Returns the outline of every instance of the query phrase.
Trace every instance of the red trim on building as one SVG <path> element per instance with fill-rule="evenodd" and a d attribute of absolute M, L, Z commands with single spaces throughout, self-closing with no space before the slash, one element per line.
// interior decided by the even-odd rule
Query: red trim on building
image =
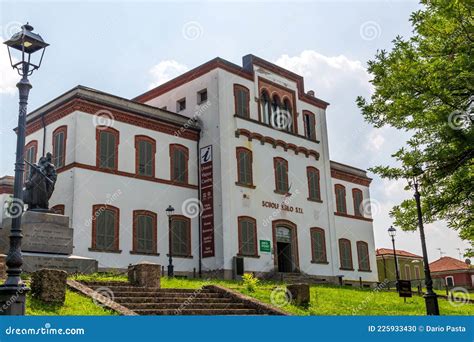
<path fill-rule="evenodd" d="M 369 252 L 368 243 L 364 241 L 357 241 L 356 243 L 357 253 L 358 259 L 359 271 L 363 271 L 367 272 L 371 271 L 370 262 L 370 256 Z M 361 245 L 365 246 L 367 254 L 367 259 L 368 269 L 363 269 L 361 266 L 361 257 L 359 251 L 359 246 L 361 246 Z"/>
<path fill-rule="evenodd" d="M 336 203 L 335 207 L 336 211 L 337 214 L 341 214 L 348 215 L 347 212 L 346 193 L 346 189 L 343 185 L 339 184 L 335 184 L 334 188 L 335 192 L 335 197 Z M 343 206 L 343 211 L 340 211 L 338 207 L 339 198 L 338 189 L 342 190 L 343 199 L 343 203 L 344 207 Z"/>
<path fill-rule="evenodd" d="M 250 92 L 248 88 L 240 84 L 234 84 L 233 86 L 234 104 L 234 108 L 235 114 L 239 116 L 239 117 L 244 117 L 249 118 L 250 116 Z M 238 111 L 237 91 L 237 90 L 241 90 L 245 92 L 247 95 L 247 113 L 244 114 L 246 115 L 238 115 Z"/>
<path fill-rule="evenodd" d="M 342 270 L 346 270 L 353 271 L 353 265 L 352 252 L 351 241 L 345 238 L 341 238 L 338 242 L 339 249 L 340 263 L 340 269 Z M 346 243 L 348 244 L 350 259 L 350 267 L 348 268 L 344 267 L 342 263 L 342 243 Z"/>
<path fill-rule="evenodd" d="M 320 173 L 318 169 L 314 167 L 308 165 L 307 170 L 307 175 L 308 195 L 308 200 L 320 202 L 322 202 L 321 197 L 320 175 Z M 317 197 L 311 197 L 310 173 L 312 173 L 313 171 L 316 175 L 317 179 L 317 187 L 318 185 L 317 192 Z"/>
<path fill-rule="evenodd" d="M 50 208 L 51 211 L 56 214 L 63 215 L 65 214 L 65 205 L 63 204 L 59 204 Z"/>
<path fill-rule="evenodd" d="M 250 187 L 255 187 L 253 183 L 253 155 L 252 151 L 244 147 L 238 146 L 240 147 L 236 147 L 236 151 L 237 169 L 237 180 L 236 184 L 239 185 Z M 250 170 L 250 183 L 246 183 L 241 181 L 240 176 L 240 159 L 239 157 L 241 153 L 245 153 L 249 154 L 250 158 L 250 166 L 249 164 Z"/>
<path fill-rule="evenodd" d="M 311 140 L 317 141 L 316 126 L 316 118 L 315 114 L 307 110 L 303 110 L 303 115 L 304 131 L 305 137 Z M 314 134 L 314 139 L 310 138 L 310 136 L 308 130 L 307 123 L 305 119 L 305 116 L 311 116 L 314 124 L 313 128 Z"/>
<path fill-rule="evenodd" d="M 289 186 L 288 172 L 289 173 L 288 165 L 288 161 L 286 159 L 279 157 L 274 157 L 273 160 L 274 169 L 275 187 L 275 192 L 281 194 L 285 194 L 285 196 L 288 192 Z M 286 188 L 288 189 L 278 189 L 277 165 L 277 164 L 281 162 L 282 164 L 285 168 L 285 180 Z"/>
<path fill-rule="evenodd" d="M 360 189 L 356 188 L 353 188 L 352 190 L 352 194 L 354 210 L 354 216 L 361 217 L 363 217 L 363 211 L 360 210 L 360 206 L 363 202 L 363 193 Z M 360 203 L 356 203 L 356 194 L 360 194 L 361 201 Z"/>
<path fill-rule="evenodd" d="M 192 258 L 192 252 L 191 243 L 192 245 L 191 236 L 191 219 L 183 215 L 172 215 L 171 218 L 171 225 L 172 225 L 173 220 L 182 220 L 186 222 L 186 226 L 188 238 L 187 245 L 187 255 L 176 255 L 174 252 L 172 256 L 177 258 L 181 257 L 186 258 Z M 170 227 L 168 232 L 171 237 L 171 226 Z M 169 246 L 169 250 L 171 250 L 171 246 Z"/>
<path fill-rule="evenodd" d="M 373 179 L 367 178 L 366 178 L 343 171 L 334 169 L 335 168 L 331 168 L 331 177 L 337 179 L 343 180 L 349 182 L 365 186 L 369 186 L 372 180 Z"/>

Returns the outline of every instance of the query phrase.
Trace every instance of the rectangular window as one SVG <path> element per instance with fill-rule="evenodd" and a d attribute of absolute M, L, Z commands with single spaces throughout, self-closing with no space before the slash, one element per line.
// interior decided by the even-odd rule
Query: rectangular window
<path fill-rule="evenodd" d="M 313 113 L 305 111 L 303 115 L 305 131 L 305 135 L 307 139 L 316 140 L 316 133 L 315 120 L 315 116 Z"/>
<path fill-rule="evenodd" d="M 32 164 L 36 163 L 37 149 L 37 141 L 35 140 L 28 143 L 25 148 L 25 160 Z M 25 163 L 25 170 L 24 179 L 27 180 L 29 179 L 31 171 L 31 166 Z"/>
<path fill-rule="evenodd" d="M 407 280 L 411 280 L 411 274 L 410 265 L 404 265 L 405 273 L 405 279 Z"/>
<path fill-rule="evenodd" d="M 311 239 L 313 255 L 313 260 L 311 261 L 318 263 L 326 263 L 327 261 L 326 251 L 325 238 L 325 234 L 323 229 L 317 228 L 312 228 L 311 231 Z"/>
<path fill-rule="evenodd" d="M 341 269 L 351 270 L 353 269 L 351 249 L 351 244 L 349 240 L 345 239 L 340 239 L 339 242 L 340 259 L 341 265 Z"/>
<path fill-rule="evenodd" d="M 363 197 L 362 191 L 359 189 L 353 189 L 352 191 L 353 195 L 354 211 L 354 215 L 360 217 L 364 216 L 363 215 L 362 213 L 363 209 L 362 207 Z"/>
<path fill-rule="evenodd" d="M 237 183 L 245 185 L 253 185 L 252 172 L 252 152 L 244 148 L 237 148 L 238 178 Z"/>
<path fill-rule="evenodd" d="M 177 101 L 177 112 L 178 112 L 182 111 L 186 109 L 186 98 L 183 98 Z"/>
<path fill-rule="evenodd" d="M 190 234 L 190 222 L 188 219 L 174 218 L 173 217 L 171 227 L 171 240 L 172 256 L 189 256 L 191 248 L 190 247 L 190 240 L 189 242 Z"/>
<path fill-rule="evenodd" d="M 309 193 L 309 198 L 307 199 L 319 201 L 321 200 L 320 187 L 320 181 L 319 170 L 313 167 L 308 167 L 307 170 L 307 174 Z"/>
<path fill-rule="evenodd" d="M 99 142 L 98 140 L 99 147 L 98 156 L 99 162 L 98 166 L 102 168 L 113 169 L 117 169 L 117 154 L 118 134 L 111 131 L 99 130 Z"/>
<path fill-rule="evenodd" d="M 336 208 L 336 212 L 339 213 L 345 214 L 347 213 L 346 208 L 346 198 L 345 187 L 339 184 L 335 184 Z"/>
<path fill-rule="evenodd" d="M 66 126 L 62 126 L 58 128 L 53 132 L 53 159 L 52 161 L 56 168 L 62 168 L 65 164 L 65 150 L 66 134 L 67 130 Z"/>
<path fill-rule="evenodd" d="M 114 251 L 118 249 L 118 209 L 113 209 L 104 205 L 100 206 L 94 208 L 95 239 L 95 243 L 93 247 L 100 250 L 110 251 Z"/>
<path fill-rule="evenodd" d="M 198 104 L 201 104 L 207 102 L 208 98 L 207 89 L 203 89 L 197 93 L 197 100 Z"/>
<path fill-rule="evenodd" d="M 136 157 L 137 167 L 136 172 L 140 175 L 150 177 L 154 177 L 155 155 L 156 144 L 153 139 L 145 136 L 135 136 Z"/>
<path fill-rule="evenodd" d="M 257 256 L 256 226 L 256 222 L 254 219 L 245 217 L 245 218 L 241 217 L 238 221 L 239 227 L 238 226 L 239 232 L 239 254 L 246 256 Z"/>
<path fill-rule="evenodd" d="M 171 169 L 171 180 L 176 182 L 183 183 L 188 183 L 188 149 L 183 146 L 175 144 L 170 145 Z"/>
<path fill-rule="evenodd" d="M 364 271 L 370 271 L 370 264 L 368 247 L 367 243 L 360 241 L 358 242 L 357 243 L 357 248 L 359 264 L 359 270 Z"/>
<path fill-rule="evenodd" d="M 151 212 L 141 211 L 134 211 L 134 251 L 140 253 L 156 253 L 156 214 Z"/>
<path fill-rule="evenodd" d="M 284 194 L 288 193 L 289 188 L 288 181 L 288 165 L 287 161 L 281 158 L 274 158 L 274 162 L 275 184 L 275 192 L 279 193 Z"/>
<path fill-rule="evenodd" d="M 239 85 L 235 84 L 234 87 L 234 95 L 235 107 L 236 115 L 242 117 L 249 118 L 250 115 L 249 110 L 249 106 L 250 98 L 249 91 L 246 87 Z"/>

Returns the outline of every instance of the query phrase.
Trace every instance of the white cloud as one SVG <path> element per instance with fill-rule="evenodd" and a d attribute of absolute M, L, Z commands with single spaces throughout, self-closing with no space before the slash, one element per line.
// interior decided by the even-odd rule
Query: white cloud
<path fill-rule="evenodd" d="M 374 128 L 376 129 L 372 129 L 368 135 L 368 143 L 365 147 L 370 151 L 380 151 L 384 145 L 385 139 L 380 129 Z"/>
<path fill-rule="evenodd" d="M 189 70 L 187 66 L 178 62 L 174 60 L 165 60 L 160 62 L 151 68 L 150 72 L 153 78 L 153 80 L 149 87 L 150 89 L 162 84 L 172 79 Z"/>
<path fill-rule="evenodd" d="M 335 56 L 326 56 L 311 50 L 305 50 L 299 55 L 291 57 L 287 55 L 282 55 L 275 63 L 280 66 L 290 70 L 302 76 L 315 88 L 316 96 L 322 98 L 327 97 L 331 97 L 337 92 L 341 95 L 340 91 L 350 85 L 361 89 L 367 94 L 372 91 L 372 85 L 369 83 L 370 77 L 363 65 L 361 61 L 351 59 L 343 55 Z"/>
<path fill-rule="evenodd" d="M 10 61 L 6 47 L 2 46 L 0 50 L 0 94 L 7 94 L 11 95 L 16 93 L 16 84 L 19 79 L 19 77 L 15 70 L 11 66 Z M 0 41 L 4 41 L 4 40 L 0 35 Z"/>

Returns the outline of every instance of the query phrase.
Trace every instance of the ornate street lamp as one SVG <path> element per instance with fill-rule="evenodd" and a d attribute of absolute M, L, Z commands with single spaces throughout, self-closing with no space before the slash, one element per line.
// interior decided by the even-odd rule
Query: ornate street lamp
<path fill-rule="evenodd" d="M 168 277 L 173 277 L 174 275 L 174 267 L 172 263 L 173 262 L 172 257 L 172 217 L 175 209 L 174 209 L 170 204 L 166 210 L 166 213 L 168 217 L 169 231 L 169 264 L 167 268 Z"/>
<path fill-rule="evenodd" d="M 18 73 L 22 78 L 17 84 L 19 91 L 19 115 L 18 120 L 14 186 L 13 201 L 9 208 L 9 213 L 12 218 L 9 252 L 6 258 L 7 274 L 7 278 L 4 284 L 0 286 L 0 315 L 25 315 L 25 304 L 26 292 L 29 290 L 21 280 L 20 276 L 22 272 L 21 267 L 23 263 L 21 251 L 21 242 L 22 238 L 21 225 L 21 218 L 24 210 L 22 201 L 23 195 L 24 153 L 27 106 L 29 92 L 32 87 L 27 77 L 40 67 L 43 57 L 45 49 L 48 45 L 38 34 L 32 32 L 34 28 L 27 23 L 21 27 L 21 31 L 15 34 L 8 40 L 4 42 L 8 48 L 11 65 Z M 32 57 L 40 56 L 35 52 L 40 52 L 42 56 L 38 58 L 36 63 Z"/>
<path fill-rule="evenodd" d="M 399 289 L 399 281 L 400 279 L 398 265 L 397 256 L 395 247 L 395 243 L 396 229 L 392 226 L 390 226 L 389 230 L 388 228 L 388 233 L 391 238 L 392 241 L 393 251 L 394 260 L 396 273 L 396 286 L 397 292 Z"/>
<path fill-rule="evenodd" d="M 414 196 L 416 203 L 419 230 L 422 247 L 423 258 L 425 278 L 426 293 L 424 294 L 427 315 L 439 315 L 439 309 L 437 297 L 436 293 L 433 290 L 433 283 L 430 272 L 425 238 L 422 214 L 421 203 L 421 196 L 419 192 L 419 177 L 423 172 L 421 167 L 418 166 L 413 169 L 413 180 L 409 182 L 410 186 L 413 186 L 414 190 Z"/>

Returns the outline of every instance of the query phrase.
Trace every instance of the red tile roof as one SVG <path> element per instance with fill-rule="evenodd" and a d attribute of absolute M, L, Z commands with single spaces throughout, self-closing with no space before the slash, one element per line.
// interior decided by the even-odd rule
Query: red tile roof
<path fill-rule="evenodd" d="M 450 257 L 443 257 L 431 263 L 430 264 L 430 271 L 433 272 L 439 272 L 453 270 L 466 270 L 470 269 L 470 265 L 467 264 L 463 261 Z"/>
<path fill-rule="evenodd" d="M 396 255 L 399 256 L 403 256 L 417 258 L 421 258 L 423 257 L 418 255 L 402 250 L 400 250 L 396 249 Z M 376 250 L 376 254 L 377 256 L 382 255 L 393 255 L 393 249 L 384 248 L 380 248 Z"/>

